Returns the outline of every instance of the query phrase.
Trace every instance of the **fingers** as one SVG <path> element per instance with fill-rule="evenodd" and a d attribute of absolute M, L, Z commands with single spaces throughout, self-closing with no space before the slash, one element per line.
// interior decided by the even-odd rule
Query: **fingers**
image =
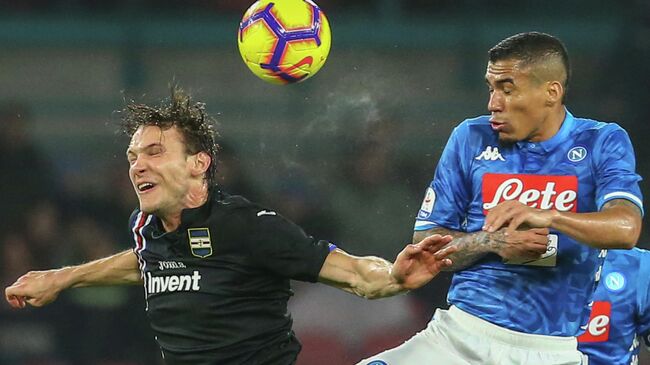
<path fill-rule="evenodd" d="M 438 260 L 451 262 L 451 260 L 447 258 L 452 254 L 457 252 L 459 248 L 456 246 L 450 246 L 438 251 L 434 254 L 434 257 Z"/>
<path fill-rule="evenodd" d="M 510 221 L 506 230 L 509 234 L 517 230 L 526 220 L 525 216 L 520 214 L 521 215 L 514 216 Z"/>
<path fill-rule="evenodd" d="M 416 255 L 422 251 L 422 247 L 418 244 L 409 244 L 405 247 L 404 252 L 408 257 Z"/>
<path fill-rule="evenodd" d="M 5 296 L 8 303 L 14 308 L 23 308 L 26 306 L 26 302 L 25 297 L 19 294 L 19 288 L 14 285 L 6 288 L 5 291 Z"/>
<path fill-rule="evenodd" d="M 529 231 L 537 234 L 547 236 L 550 232 L 551 231 L 547 228 L 530 228 Z"/>
<path fill-rule="evenodd" d="M 443 236 L 439 234 L 435 234 L 430 236 L 429 236 L 424 239 L 417 244 L 424 250 L 428 251 L 433 252 L 437 251 L 452 241 L 453 237 L 449 235 Z"/>
<path fill-rule="evenodd" d="M 488 232 L 492 233 L 503 227 L 506 224 L 512 219 L 512 210 L 510 206 L 506 202 L 501 205 L 496 207 L 489 211 L 484 223 L 482 229 Z"/>

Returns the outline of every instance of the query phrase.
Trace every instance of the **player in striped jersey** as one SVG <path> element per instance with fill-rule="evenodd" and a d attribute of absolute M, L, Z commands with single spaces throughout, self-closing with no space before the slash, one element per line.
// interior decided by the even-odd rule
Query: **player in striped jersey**
<path fill-rule="evenodd" d="M 132 139 L 127 151 L 130 178 L 139 200 L 139 207 L 131 214 L 130 225 L 135 249 L 85 264 L 54 270 L 27 273 L 5 290 L 6 300 L 14 307 L 41 306 L 53 301 L 62 290 L 74 287 L 122 284 L 142 284 L 145 291 L 148 316 L 166 363 L 170 365 L 231 364 L 285 365 L 295 363 L 300 346 L 292 330 L 292 319 L 287 310 L 287 303 L 292 294 L 290 280 L 319 281 L 366 298 L 377 298 L 394 295 L 423 285 L 452 262 L 445 257 L 457 249 L 437 250 L 450 242 L 451 236 L 436 235 L 420 243 L 408 245 L 397 257 L 394 264 L 377 257 L 356 257 L 346 253 L 329 242 L 308 236 L 303 230 L 274 211 L 221 191 L 213 183 L 216 159 L 215 133 L 202 103 L 192 103 L 189 96 L 174 87 L 170 101 L 158 107 L 129 103 L 124 119 L 125 131 Z"/>

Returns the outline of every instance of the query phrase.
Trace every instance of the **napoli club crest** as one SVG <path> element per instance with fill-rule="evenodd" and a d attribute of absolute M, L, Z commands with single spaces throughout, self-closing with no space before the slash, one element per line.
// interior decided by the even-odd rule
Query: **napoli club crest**
<path fill-rule="evenodd" d="M 203 258 L 208 257 L 212 255 L 212 247 L 211 242 L 210 233 L 208 228 L 189 228 L 188 233 L 189 243 L 192 255 L 196 257 Z"/>
<path fill-rule="evenodd" d="M 622 291 L 626 284 L 626 279 L 624 275 L 618 272 L 611 272 L 606 276 L 605 281 L 605 285 L 608 290 L 615 292 Z"/>

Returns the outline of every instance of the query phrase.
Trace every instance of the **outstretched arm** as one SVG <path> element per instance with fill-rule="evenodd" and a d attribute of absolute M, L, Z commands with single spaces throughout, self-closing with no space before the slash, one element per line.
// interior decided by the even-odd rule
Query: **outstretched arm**
<path fill-rule="evenodd" d="M 365 298 L 373 299 L 391 296 L 423 286 L 439 273 L 441 269 L 452 264 L 447 256 L 456 251 L 456 247 L 438 251 L 452 240 L 451 236 L 434 235 L 417 244 L 408 244 L 398 255 L 394 264 L 381 258 L 372 256 L 358 257 L 346 253 L 338 249 L 329 254 L 319 274 L 319 281 Z"/>
<path fill-rule="evenodd" d="M 457 271 L 468 267 L 488 253 L 495 253 L 505 259 L 526 258 L 535 259 L 547 251 L 548 229 L 533 229 L 508 232 L 504 229 L 489 233 L 482 231 L 470 233 L 455 231 L 440 227 L 436 227 L 425 231 L 414 231 L 413 243 L 420 242 L 427 237 L 434 234 L 443 235 L 451 235 L 454 239 L 445 247 L 456 247 L 456 251 L 448 256 L 452 264 L 444 267 L 442 271 Z"/>
<path fill-rule="evenodd" d="M 136 255 L 131 249 L 114 255 L 79 265 L 44 271 L 32 271 L 22 276 L 13 284 L 5 289 L 6 299 L 13 308 L 24 308 L 27 304 L 37 307 L 43 306 L 50 303 L 56 299 L 61 291 L 70 288 L 90 286 L 95 286 L 142 283 Z"/>

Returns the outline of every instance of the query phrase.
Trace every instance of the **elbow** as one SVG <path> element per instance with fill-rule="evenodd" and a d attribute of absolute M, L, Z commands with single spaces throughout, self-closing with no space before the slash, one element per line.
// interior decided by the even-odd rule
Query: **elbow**
<path fill-rule="evenodd" d="M 626 224 L 621 225 L 620 234 L 617 244 L 617 248 L 624 249 L 631 249 L 635 247 L 640 237 L 641 231 L 641 222 L 626 222 Z"/>
<path fill-rule="evenodd" d="M 629 249 L 627 250 L 634 248 L 638 242 L 639 236 L 640 236 L 640 232 L 635 234 L 630 234 L 629 237 L 622 242 L 622 249 Z"/>

